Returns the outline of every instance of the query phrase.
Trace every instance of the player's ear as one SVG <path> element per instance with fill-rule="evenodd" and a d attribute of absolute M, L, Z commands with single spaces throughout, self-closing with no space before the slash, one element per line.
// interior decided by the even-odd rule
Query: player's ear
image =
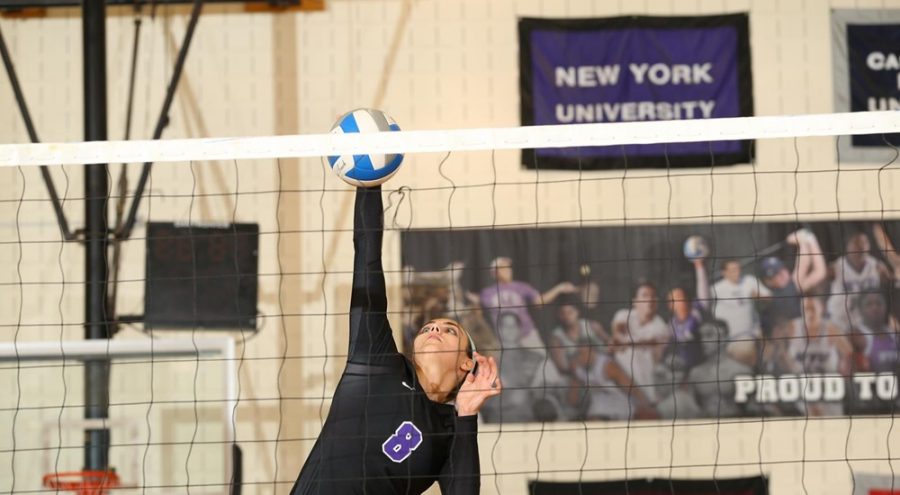
<path fill-rule="evenodd" d="M 473 370 L 475 366 L 475 361 L 474 363 L 473 359 L 467 357 L 460 365 L 460 369 L 465 372 L 469 372 Z"/>

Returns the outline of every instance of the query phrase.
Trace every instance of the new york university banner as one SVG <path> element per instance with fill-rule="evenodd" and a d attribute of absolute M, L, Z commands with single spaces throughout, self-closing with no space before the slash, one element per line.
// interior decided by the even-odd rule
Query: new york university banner
<path fill-rule="evenodd" d="M 753 106 L 747 14 L 695 17 L 626 17 L 591 19 L 521 19 L 519 23 L 520 55 L 521 125 L 539 125 L 721 118 L 753 115 Z M 583 169 L 606 169 L 632 167 L 680 167 L 722 165 L 749 162 L 752 143 L 747 141 L 708 142 L 563 149 L 523 150 L 523 164 L 530 168 Z"/>

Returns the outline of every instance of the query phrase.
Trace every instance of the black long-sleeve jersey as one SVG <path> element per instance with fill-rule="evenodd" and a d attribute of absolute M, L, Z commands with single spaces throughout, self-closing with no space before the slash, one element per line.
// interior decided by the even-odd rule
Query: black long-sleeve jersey
<path fill-rule="evenodd" d="M 347 364 L 336 390 L 328 417 L 318 438 L 292 489 L 292 494 L 420 494 L 438 480 L 443 494 L 478 494 L 480 487 L 480 468 L 477 443 L 477 415 L 458 417 L 453 405 L 431 402 L 418 382 L 414 366 L 398 352 L 386 314 L 387 300 L 381 257 L 383 214 L 380 188 L 361 189 L 357 190 L 354 217 L 354 269 L 350 316 L 350 339 Z"/>

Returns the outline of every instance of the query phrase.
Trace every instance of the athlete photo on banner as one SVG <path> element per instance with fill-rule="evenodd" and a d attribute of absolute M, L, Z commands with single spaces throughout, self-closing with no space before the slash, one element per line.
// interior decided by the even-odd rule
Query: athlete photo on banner
<path fill-rule="evenodd" d="M 897 405 L 897 371 L 900 366 L 900 221 L 734 223 L 689 225 L 440 231 L 414 230 L 402 234 L 404 347 L 408 351 L 417 328 L 434 318 L 449 317 L 461 322 L 476 342 L 480 352 L 498 359 L 505 393 L 481 412 L 485 422 L 510 422 L 771 416 L 824 416 L 891 413 Z"/>
<path fill-rule="evenodd" d="M 654 121 L 753 116 L 752 78 L 747 14 L 713 16 L 671 17 L 632 16 L 611 18 L 569 19 L 522 18 L 519 22 L 520 65 L 520 112 L 522 125 L 547 125 Z M 610 147 L 523 150 L 521 163 L 530 168 L 585 169 L 607 169 L 647 167 L 715 166 L 750 162 L 752 142 L 724 141 L 668 144 L 664 143 Z"/>

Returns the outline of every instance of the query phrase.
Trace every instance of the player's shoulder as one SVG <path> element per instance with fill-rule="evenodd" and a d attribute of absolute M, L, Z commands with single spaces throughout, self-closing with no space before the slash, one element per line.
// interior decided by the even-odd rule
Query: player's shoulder
<path fill-rule="evenodd" d="M 631 311 L 631 308 L 622 308 L 617 310 L 614 315 L 612 319 L 613 322 L 623 322 L 627 320 Z"/>
<path fill-rule="evenodd" d="M 876 266 L 882 263 L 879 259 L 871 254 L 867 253 L 865 255 L 865 262 L 867 265 Z"/>
<path fill-rule="evenodd" d="M 376 363 L 368 362 L 347 361 L 343 375 L 372 376 L 407 376 L 411 364 L 401 353 L 393 353 L 393 355 L 387 357 L 383 360 Z"/>
<path fill-rule="evenodd" d="M 689 323 L 692 319 L 696 325 L 703 321 L 704 317 L 704 308 L 700 302 L 695 301 L 691 308 L 688 320 Z"/>
<path fill-rule="evenodd" d="M 525 281 L 519 280 L 515 280 L 510 282 L 510 286 L 516 290 L 522 292 L 526 292 L 537 293 L 538 291 L 529 283 Z"/>
<path fill-rule="evenodd" d="M 560 326 L 555 326 L 548 336 L 552 339 L 555 338 L 559 340 L 567 340 L 566 331 Z"/>

